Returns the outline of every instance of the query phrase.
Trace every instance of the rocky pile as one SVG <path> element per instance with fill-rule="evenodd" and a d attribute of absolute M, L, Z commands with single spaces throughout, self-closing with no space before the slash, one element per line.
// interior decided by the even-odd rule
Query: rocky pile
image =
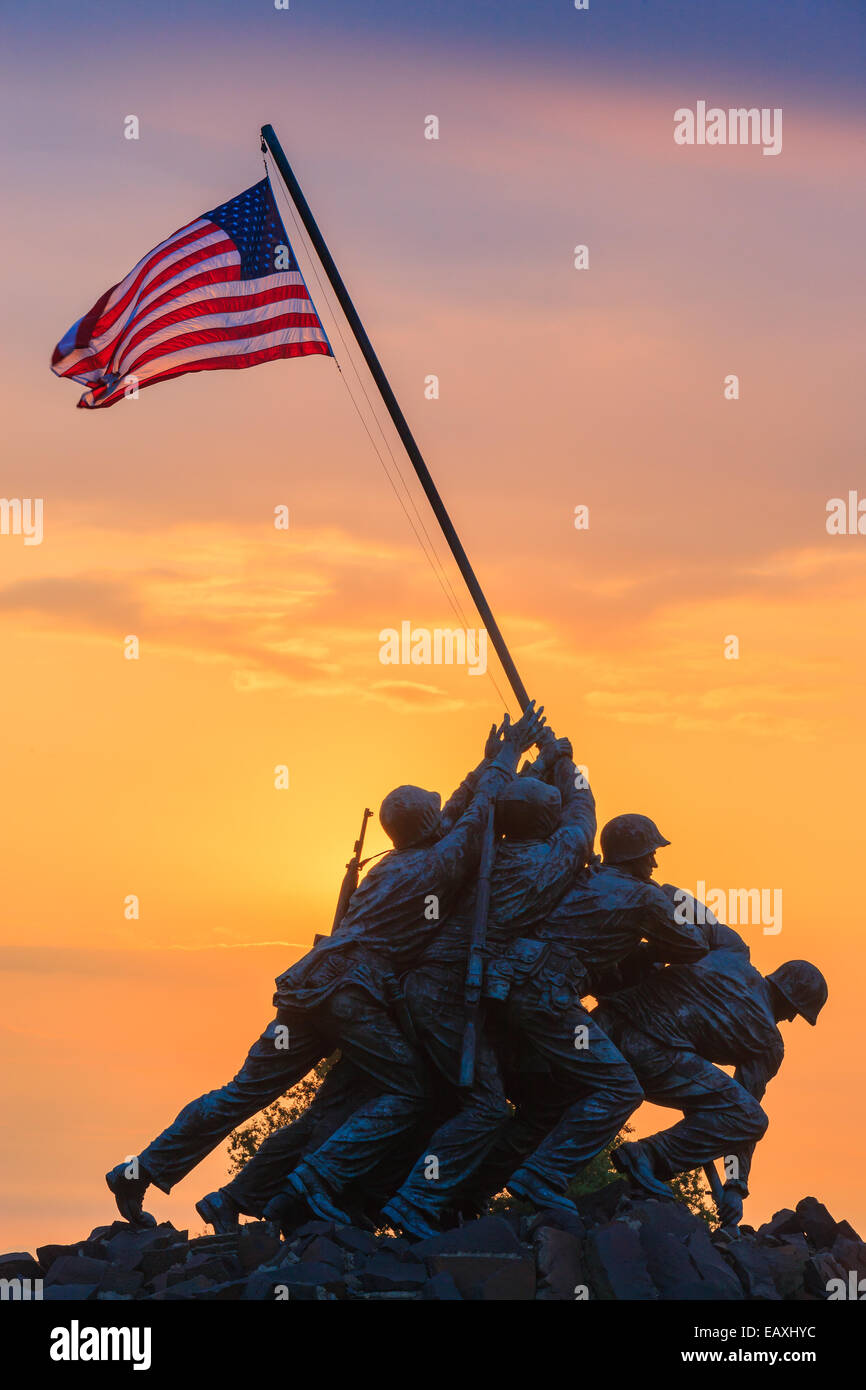
<path fill-rule="evenodd" d="M 736 1241 L 715 1232 L 680 1204 L 636 1199 L 619 1180 L 581 1200 L 579 1219 L 548 1213 L 530 1216 L 510 1212 L 489 1216 L 420 1243 L 314 1220 L 296 1231 L 288 1241 L 280 1241 L 264 1223 L 246 1223 L 237 1234 L 192 1238 L 168 1224 L 140 1231 L 121 1221 L 95 1229 L 84 1242 L 41 1247 L 36 1253 L 0 1255 L 0 1280 L 41 1280 L 44 1300 L 467 1300 L 506 1301 L 598 1299 L 607 1300 L 826 1300 L 831 1279 L 854 1291 L 835 1297 L 855 1297 L 860 1278 L 866 1280 L 866 1245 L 847 1222 L 836 1222 L 816 1198 L 806 1197 L 794 1210 L 782 1210 L 757 1231 L 745 1225 Z"/>

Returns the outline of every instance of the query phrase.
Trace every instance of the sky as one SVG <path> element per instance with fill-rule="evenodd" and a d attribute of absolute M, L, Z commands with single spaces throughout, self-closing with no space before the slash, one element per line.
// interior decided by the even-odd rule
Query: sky
<path fill-rule="evenodd" d="M 771 1126 L 755 1161 L 746 1218 L 755 1224 L 810 1193 L 863 1230 L 862 909 L 866 535 L 828 535 L 827 501 L 866 489 L 862 445 L 864 160 L 863 11 L 856 3 L 655 3 L 431 4 L 156 4 L 20 7 L 10 19 L 2 88 L 3 186 L 15 193 L 3 232 L 3 496 L 44 499 L 43 544 L 0 534 L 0 628 L 4 652 L 2 994 L 4 1136 L 0 1142 L 0 1243 L 9 1250 L 80 1237 L 111 1216 L 101 1174 L 154 1136 L 187 1100 L 229 1078 L 270 1016 L 273 977 L 327 928 L 363 808 L 407 780 L 450 792 L 476 760 L 508 693 L 501 670 L 382 665 L 379 632 L 390 627 L 453 627 L 456 621 L 357 415 L 376 428 L 302 239 L 292 238 L 344 370 L 324 357 L 178 379 L 104 412 L 75 411 L 78 388 L 49 374 L 50 351 L 68 326 L 160 239 L 262 177 L 258 127 L 274 124 L 436 479 L 526 684 L 590 773 L 601 822 L 626 809 L 652 814 L 670 841 L 659 875 L 684 887 L 781 889 L 782 931 L 743 927 L 759 970 L 807 957 L 827 974 L 831 999 L 817 1026 L 784 1024 L 788 1056 L 766 1099 Z M 674 144 L 674 111 L 702 102 L 783 110 L 783 151 Z M 220 1150 L 154 1210 L 197 1230 L 193 1202 L 226 1173 Z M 466 618 L 477 626 L 457 573 L 436 541 Z M 642 1134 L 671 1118 L 644 1107 L 634 1122 Z M 436 529 L 402 459 L 399 466 L 432 536 Z M 276 506 L 289 507 L 289 530 L 274 530 Z M 139 660 L 123 658 L 127 636 L 139 637 Z M 588 246 L 589 268 L 574 269 L 575 246 Z M 139 140 L 122 135 L 129 114 L 139 117 Z M 374 819 L 368 851 L 387 844 Z"/>

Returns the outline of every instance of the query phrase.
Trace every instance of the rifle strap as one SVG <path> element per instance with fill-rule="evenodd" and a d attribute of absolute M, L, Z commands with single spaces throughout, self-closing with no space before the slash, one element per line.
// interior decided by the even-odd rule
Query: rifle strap
<path fill-rule="evenodd" d="M 359 870 L 363 868 L 372 861 L 390 852 L 391 851 L 387 849 L 370 856 L 359 862 L 358 867 Z"/>

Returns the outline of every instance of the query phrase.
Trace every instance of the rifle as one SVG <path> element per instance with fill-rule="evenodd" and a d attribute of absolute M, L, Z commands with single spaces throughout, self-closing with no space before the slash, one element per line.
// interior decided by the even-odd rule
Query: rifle
<path fill-rule="evenodd" d="M 332 925 L 331 934 L 337 931 L 347 911 L 350 898 L 357 888 L 367 822 L 372 817 L 373 813 L 369 808 L 365 808 L 359 835 L 354 844 L 352 858 L 348 861 Z"/>
<path fill-rule="evenodd" d="M 362 866 L 362 855 L 367 823 L 374 813 L 369 808 L 365 808 L 359 835 L 354 844 L 352 858 L 348 861 L 337 904 L 331 931 L 331 935 L 337 931 L 346 913 L 351 897 L 358 885 L 359 873 Z M 327 939 L 325 933 L 317 933 L 314 938 L 314 946 L 318 945 L 319 941 Z"/>
<path fill-rule="evenodd" d="M 474 917 L 470 942 L 464 993 L 466 1013 L 458 1084 L 460 1088 L 471 1088 L 474 1082 L 477 1043 L 484 969 L 484 959 L 490 898 L 490 881 L 495 849 L 494 823 L 495 809 L 495 798 L 490 796 L 477 884 Z"/>
<path fill-rule="evenodd" d="M 703 1165 L 703 1171 L 707 1179 L 719 1214 L 724 1200 L 724 1187 L 720 1179 L 714 1161 Z M 739 1239 L 739 1229 L 735 1226 L 726 1226 L 722 1228 L 731 1239 Z"/>

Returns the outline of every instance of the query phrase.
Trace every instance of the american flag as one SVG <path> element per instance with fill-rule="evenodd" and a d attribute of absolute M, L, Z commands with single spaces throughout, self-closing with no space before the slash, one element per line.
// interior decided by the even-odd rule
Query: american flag
<path fill-rule="evenodd" d="M 243 368 L 280 358 L 316 354 L 333 355 L 282 224 L 267 177 L 229 201 L 184 226 L 146 255 L 119 284 L 108 290 L 87 313 L 70 328 L 53 352 L 52 371 L 88 386 L 78 402 L 79 409 L 108 407 L 138 389 L 193 371 Z"/>

